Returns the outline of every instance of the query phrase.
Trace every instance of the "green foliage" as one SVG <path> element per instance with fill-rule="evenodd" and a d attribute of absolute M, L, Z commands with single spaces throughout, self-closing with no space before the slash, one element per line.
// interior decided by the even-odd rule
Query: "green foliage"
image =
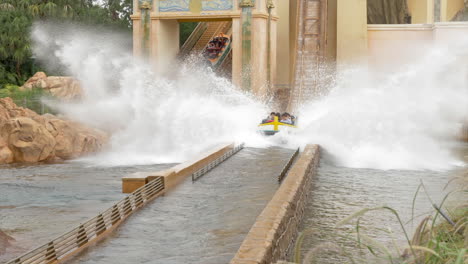
<path fill-rule="evenodd" d="M 180 46 L 182 46 L 188 38 L 198 24 L 198 22 L 183 22 L 179 24 L 180 26 Z"/>
<path fill-rule="evenodd" d="M 2 89 L 0 89 L 0 98 L 10 97 L 17 105 L 23 107 L 31 109 L 39 114 L 50 113 L 55 113 L 53 110 L 42 102 L 42 99 L 47 98 L 50 100 L 54 99 L 49 93 L 40 88 L 36 88 L 29 90 L 20 90 L 19 86 L 10 84 L 6 84 L 8 85 L 4 85 Z"/>
<path fill-rule="evenodd" d="M 38 100 L 45 95 L 44 89 L 19 90 L 19 86 L 10 84 L 8 84 L 3 87 L 3 89 L 0 89 L 0 98 L 9 97 L 13 99 L 14 101 L 23 100 Z"/>
<path fill-rule="evenodd" d="M 7 83 L 11 83 L 19 85 L 23 84 L 28 78 L 41 69 L 37 63 L 32 57 L 30 37 L 31 26 L 35 20 L 45 20 L 72 21 L 86 24 L 111 26 L 123 29 L 129 30 L 131 26 L 131 21 L 130 17 L 132 6 L 132 0 L 106 0 L 102 1 L 92 0 L 83 0 L 79 1 L 71 0 L 2 0 L 0 6 L 0 85 Z"/>

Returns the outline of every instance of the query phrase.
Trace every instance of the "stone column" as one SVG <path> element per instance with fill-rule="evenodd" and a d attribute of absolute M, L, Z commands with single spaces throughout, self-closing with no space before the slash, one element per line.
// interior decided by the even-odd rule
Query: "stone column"
<path fill-rule="evenodd" d="M 133 54 L 136 58 L 137 57 L 141 56 L 141 30 L 140 32 L 141 24 L 141 15 L 139 5 L 139 1 L 137 0 L 133 0 L 133 13 L 131 17 L 133 24 Z"/>
<path fill-rule="evenodd" d="M 135 57 L 139 57 L 142 55 L 141 46 L 141 34 L 140 30 L 141 26 L 141 18 L 138 14 L 136 15 L 132 15 L 131 18 L 133 22 L 133 54 Z"/>
<path fill-rule="evenodd" d="M 367 49 L 367 0 L 337 0 L 337 61 L 338 67 L 348 64 L 361 64 L 366 63 Z"/>
<path fill-rule="evenodd" d="M 252 67 L 251 69 L 252 43 L 252 9 L 254 6 L 252 0 L 243 0 L 240 2 L 240 6 L 242 9 L 241 18 L 242 28 L 241 26 L 242 34 L 242 72 L 241 76 L 242 80 L 242 89 L 247 91 L 251 91 L 251 73 Z"/>
<path fill-rule="evenodd" d="M 141 26 L 140 30 L 141 38 L 141 56 L 146 60 L 150 59 L 149 58 L 151 41 L 150 43 L 150 34 L 151 20 L 150 15 L 152 8 L 152 1 L 140 1 L 140 3 L 139 7 L 141 11 Z"/>
<path fill-rule="evenodd" d="M 240 18 L 233 18 L 232 21 L 232 82 L 236 87 L 242 87 L 242 60 L 243 62 L 242 55 L 242 27 Z"/>
<path fill-rule="evenodd" d="M 152 0 L 134 0 L 133 3 L 134 10 L 131 18 L 133 21 L 133 52 L 134 56 L 149 59 L 151 41 L 150 40 L 150 15 L 152 8 Z"/>
<path fill-rule="evenodd" d="M 154 70 L 160 73 L 164 73 L 165 70 L 169 70 L 174 67 L 166 67 L 170 64 L 176 59 L 179 52 L 179 24 L 177 20 L 173 19 L 162 19 L 152 18 L 151 23 L 151 32 L 150 53 L 151 61 Z"/>
<path fill-rule="evenodd" d="M 269 53 L 268 48 L 267 30 L 268 26 L 268 15 L 264 13 L 253 16 L 252 22 L 252 36 L 251 49 L 252 51 L 250 68 L 249 70 L 251 74 L 251 91 L 257 96 L 262 98 L 268 94 L 268 86 L 269 86 L 267 73 L 268 69 L 268 65 L 267 65 Z"/>
<path fill-rule="evenodd" d="M 272 26 L 273 21 L 272 20 L 273 13 L 272 13 L 275 6 L 273 2 L 273 0 L 268 0 L 267 3 L 268 16 L 267 35 L 267 43 L 268 41 L 267 48 L 267 80 L 269 88 L 269 90 L 271 89 L 272 81 L 272 60 L 275 58 L 272 58 L 272 51 L 271 53 L 274 43 L 273 45 L 274 41 L 276 44 L 276 37 L 274 40 L 272 37 L 272 28 L 276 29 L 276 23 Z"/>

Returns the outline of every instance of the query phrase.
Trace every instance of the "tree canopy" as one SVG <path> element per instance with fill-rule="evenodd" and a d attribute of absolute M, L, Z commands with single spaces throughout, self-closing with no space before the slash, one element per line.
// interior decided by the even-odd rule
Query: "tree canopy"
<path fill-rule="evenodd" d="M 130 30 L 131 26 L 131 22 L 130 15 L 132 11 L 132 0 L 23 0 L 2 0 L 0 7 L 0 87 L 7 83 L 22 85 L 30 76 L 40 69 L 37 63 L 32 57 L 30 37 L 30 32 L 33 22 L 37 20 L 49 20 L 72 21 L 88 24 L 95 24 L 110 26 Z"/>

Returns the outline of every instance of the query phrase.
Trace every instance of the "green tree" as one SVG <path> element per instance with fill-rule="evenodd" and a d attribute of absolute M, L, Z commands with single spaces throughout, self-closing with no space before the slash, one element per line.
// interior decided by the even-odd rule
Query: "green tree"
<path fill-rule="evenodd" d="M 132 11 L 132 0 L 105 0 L 104 3 L 94 0 L 1 0 L 0 9 L 0 87 L 4 84 L 9 83 L 21 85 L 33 74 L 40 69 L 32 57 L 30 37 L 30 32 L 31 26 L 35 20 L 48 20 L 71 21 L 94 25 L 106 25 L 128 30 L 131 28 L 131 22 L 130 15 Z"/>

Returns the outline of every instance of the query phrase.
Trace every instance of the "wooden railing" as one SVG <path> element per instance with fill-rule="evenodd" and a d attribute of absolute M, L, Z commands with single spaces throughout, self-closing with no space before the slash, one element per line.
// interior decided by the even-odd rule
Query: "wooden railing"
<path fill-rule="evenodd" d="M 114 229 L 135 211 L 156 197 L 164 190 L 164 177 L 157 177 L 152 181 L 143 186 L 95 217 L 80 225 L 68 232 L 45 244 L 24 254 L 6 263 L 9 264 L 15 264 L 19 263 L 26 264 L 45 264 L 60 263 L 71 257 L 104 237 Z"/>

